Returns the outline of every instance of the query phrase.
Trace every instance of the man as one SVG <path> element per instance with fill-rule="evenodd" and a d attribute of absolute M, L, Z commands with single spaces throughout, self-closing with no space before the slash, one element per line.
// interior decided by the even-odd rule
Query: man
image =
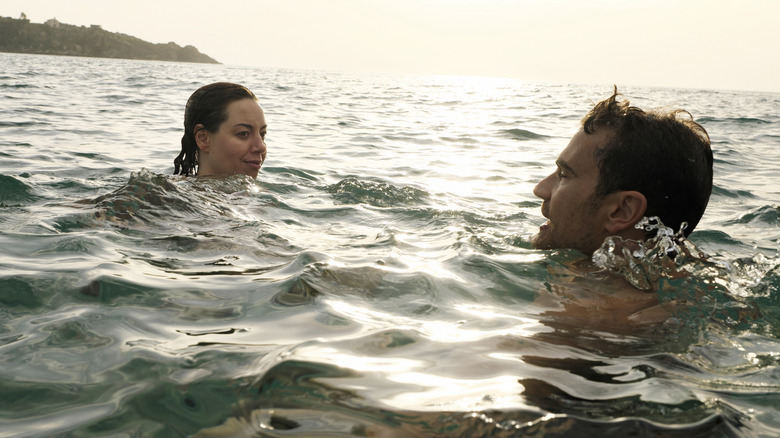
<path fill-rule="evenodd" d="M 623 239 L 612 240 L 622 245 L 652 237 L 654 232 L 634 227 L 643 218 L 658 217 L 664 225 L 687 236 L 698 223 L 707 205 L 712 188 L 712 154 L 709 137 L 704 129 L 692 120 L 689 113 L 681 110 L 646 112 L 619 100 L 616 87 L 611 97 L 595 105 L 582 121 L 582 126 L 556 160 L 557 170 L 537 184 L 533 193 L 542 199 L 542 214 L 548 219 L 531 241 L 537 249 L 572 248 L 590 256 L 612 235 Z M 571 270 L 556 270 L 550 274 L 555 278 L 534 302 L 538 305 L 554 309 L 542 315 L 550 318 L 545 323 L 556 328 L 575 327 L 580 334 L 584 329 L 632 333 L 638 327 L 662 323 L 677 312 L 674 302 L 660 303 L 654 289 L 653 279 L 634 276 L 633 261 L 626 261 L 626 266 L 597 266 L 586 259 L 566 264 Z M 603 276 L 604 267 L 619 275 Z"/>
<path fill-rule="evenodd" d="M 692 120 L 689 113 L 681 110 L 646 112 L 617 99 L 619 95 L 616 86 L 613 95 L 595 106 L 582 121 L 582 126 L 556 160 L 557 170 L 537 184 L 533 193 L 542 199 L 542 214 L 548 219 L 531 242 L 537 249 L 574 248 L 590 256 L 610 235 L 640 241 L 651 236 L 634 226 L 644 217 L 658 217 L 664 225 L 688 236 L 703 215 L 712 189 L 712 154 L 709 137 L 704 128 Z"/>

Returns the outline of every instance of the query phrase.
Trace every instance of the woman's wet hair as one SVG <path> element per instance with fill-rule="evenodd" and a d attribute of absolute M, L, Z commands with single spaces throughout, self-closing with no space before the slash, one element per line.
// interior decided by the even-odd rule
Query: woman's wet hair
<path fill-rule="evenodd" d="M 184 134 L 181 141 L 182 148 L 180 154 L 174 159 L 174 175 L 180 174 L 186 176 L 197 173 L 199 150 L 195 138 L 195 126 L 201 124 L 208 132 L 216 132 L 224 121 L 228 118 L 227 109 L 228 105 L 239 100 L 250 98 L 256 101 L 256 96 L 248 89 L 242 85 L 225 82 L 218 82 L 201 87 L 192 94 L 186 103 L 184 119 Z"/>
<path fill-rule="evenodd" d="M 589 135 L 598 129 L 608 129 L 613 133 L 612 138 L 604 147 L 597 149 L 596 155 L 599 171 L 595 197 L 599 198 L 615 192 L 631 190 L 641 192 L 647 199 L 646 217 L 658 216 L 665 225 L 678 232 L 686 224 L 683 233 L 687 237 L 702 217 L 712 191 L 713 167 L 713 157 L 708 134 L 702 126 L 692 120 L 691 114 L 683 110 L 659 110 L 646 112 L 636 107 L 632 107 L 627 100 L 617 101 L 619 95 L 616 86 L 613 95 L 595 106 L 582 121 L 584 131 Z"/>

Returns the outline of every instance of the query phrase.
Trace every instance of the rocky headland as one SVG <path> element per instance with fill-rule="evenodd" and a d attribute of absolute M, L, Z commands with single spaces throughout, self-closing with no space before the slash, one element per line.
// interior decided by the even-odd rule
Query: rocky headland
<path fill-rule="evenodd" d="M 173 42 L 165 44 L 154 44 L 129 35 L 105 31 L 100 25 L 78 26 L 61 23 L 55 19 L 51 19 L 41 24 L 32 23 L 23 15 L 18 19 L 0 17 L 0 52 L 112 58 L 203 63 L 211 63 L 218 64 L 219 62 L 190 45 L 182 47 Z"/>

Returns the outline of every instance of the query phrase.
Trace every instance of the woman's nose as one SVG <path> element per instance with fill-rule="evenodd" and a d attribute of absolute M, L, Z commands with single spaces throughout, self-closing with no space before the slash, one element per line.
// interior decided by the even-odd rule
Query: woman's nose
<path fill-rule="evenodd" d="M 258 138 L 254 143 L 255 148 L 259 151 L 260 154 L 265 154 L 267 150 L 266 144 L 264 139 L 262 136 L 258 136 Z"/>

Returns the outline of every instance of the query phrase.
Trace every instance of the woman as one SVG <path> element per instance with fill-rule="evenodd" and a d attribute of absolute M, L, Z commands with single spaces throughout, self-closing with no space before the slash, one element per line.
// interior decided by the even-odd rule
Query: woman
<path fill-rule="evenodd" d="M 184 120 L 184 134 L 181 141 L 182 147 L 181 151 L 174 161 L 174 174 L 205 176 L 225 176 L 242 174 L 255 178 L 266 157 L 265 137 L 267 129 L 263 111 L 257 102 L 256 96 L 249 89 L 237 84 L 221 82 L 204 86 L 194 92 L 187 101 Z"/>

